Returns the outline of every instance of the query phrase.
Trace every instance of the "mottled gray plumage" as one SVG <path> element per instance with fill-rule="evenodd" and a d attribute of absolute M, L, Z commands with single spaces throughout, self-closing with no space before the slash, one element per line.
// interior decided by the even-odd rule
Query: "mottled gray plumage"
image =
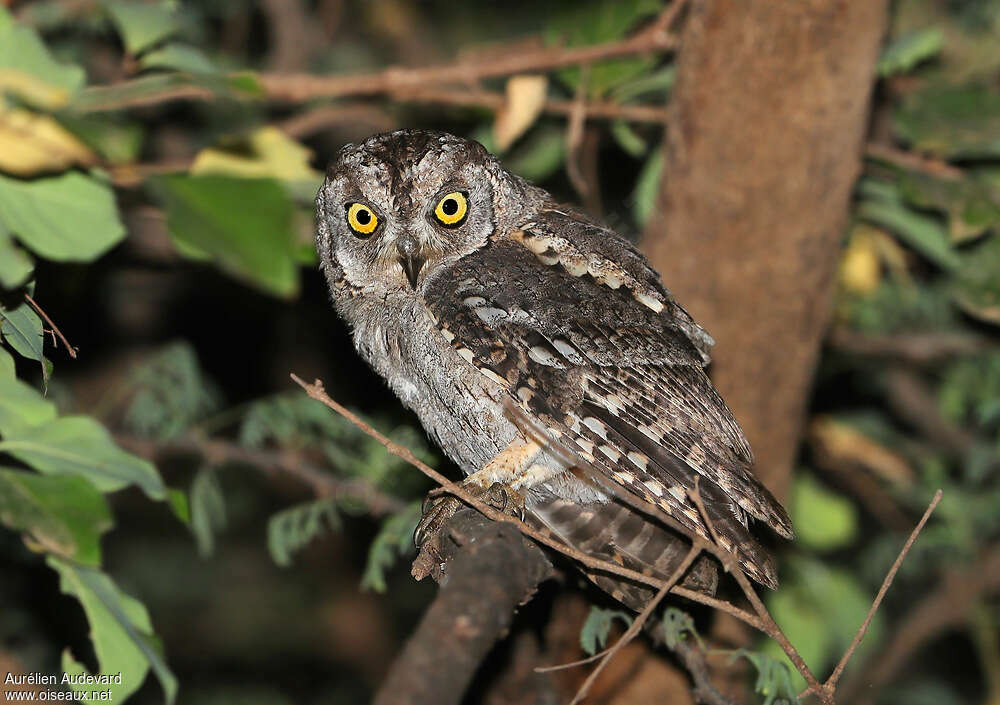
<path fill-rule="evenodd" d="M 510 173 L 478 143 L 439 133 L 399 130 L 342 149 L 317 197 L 318 251 L 338 312 L 351 325 L 356 348 L 419 419 L 431 436 L 479 488 L 501 481 L 524 495 L 528 520 L 581 549 L 647 572 L 668 575 L 687 549 L 678 535 L 615 500 L 610 488 L 630 492 L 663 509 L 690 530 L 706 536 L 705 524 L 688 495 L 697 478 L 706 509 L 726 548 L 736 551 L 749 575 L 765 585 L 777 584 L 772 558 L 748 531 L 751 520 L 761 521 L 786 538 L 793 535 L 787 513 L 751 473 L 752 455 L 742 431 L 704 373 L 712 340 L 671 297 L 648 262 L 627 240 L 583 214 L 556 203 L 549 194 Z M 642 606 L 650 591 L 604 575 L 591 578 L 633 607 Z M 714 568 L 703 560 L 688 577 L 688 583 L 701 590 L 715 590 Z M 537 441 L 504 410 L 505 403 L 543 430 L 551 444 Z M 556 446 L 573 454 L 577 468 L 569 468 Z M 348 220 L 360 209 L 363 223 Z"/>

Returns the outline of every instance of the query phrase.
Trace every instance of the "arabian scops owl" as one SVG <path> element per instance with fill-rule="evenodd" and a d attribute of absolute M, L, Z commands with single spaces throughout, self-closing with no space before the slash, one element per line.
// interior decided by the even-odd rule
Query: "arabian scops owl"
<path fill-rule="evenodd" d="M 704 372 L 712 340 L 673 299 L 645 258 L 623 237 L 510 172 L 479 143 L 442 133 L 403 129 L 342 148 L 317 196 L 318 251 L 337 311 L 352 328 L 355 347 L 419 419 L 430 436 L 466 474 L 465 487 L 482 492 L 500 483 L 522 498 L 526 520 L 589 554 L 667 578 L 687 549 L 681 536 L 622 503 L 615 493 L 628 492 L 660 507 L 689 529 L 706 536 L 707 529 L 689 494 L 699 477 L 699 492 L 724 547 L 737 552 L 747 575 L 768 586 L 777 585 L 773 559 L 748 529 L 755 519 L 785 537 L 793 536 L 788 514 L 751 473 L 752 455 L 745 436 Z M 641 608 L 652 594 L 647 587 L 600 575 L 589 577 L 633 608 Z M 689 573 L 686 584 L 711 593 L 717 580 L 713 562 L 703 558 Z"/>

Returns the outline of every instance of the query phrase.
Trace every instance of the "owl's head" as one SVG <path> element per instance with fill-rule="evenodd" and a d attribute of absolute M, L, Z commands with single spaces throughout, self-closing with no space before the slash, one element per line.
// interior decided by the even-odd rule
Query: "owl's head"
<path fill-rule="evenodd" d="M 493 236 L 511 231 L 531 210 L 539 198 L 537 190 L 507 171 L 477 142 L 438 132 L 404 130 L 373 136 L 362 143 L 346 145 L 335 159 L 317 196 L 317 247 L 322 265 L 335 296 L 344 291 L 385 299 L 396 296 L 415 296 L 437 270 L 486 245 Z"/>

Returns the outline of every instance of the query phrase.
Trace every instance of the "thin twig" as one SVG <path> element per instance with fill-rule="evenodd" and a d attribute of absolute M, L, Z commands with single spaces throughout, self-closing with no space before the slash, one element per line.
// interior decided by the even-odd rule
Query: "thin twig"
<path fill-rule="evenodd" d="M 828 679 L 821 687 L 832 698 L 844 669 L 858 646 L 863 639 L 875 614 L 893 581 L 900 566 L 944 494 L 938 489 L 920 520 L 914 528 L 887 574 L 864 620 L 851 643 Z M 810 685 L 800 696 L 801 697 L 810 692 L 815 692 L 815 686 Z"/>
<path fill-rule="evenodd" d="M 570 705 L 577 705 L 587 694 L 599 675 L 617 653 L 621 649 L 637 635 L 656 607 L 671 589 L 683 576 L 702 550 L 694 544 L 689 550 L 684 558 L 666 582 L 635 619 L 623 635 L 608 651 L 577 691 Z"/>
<path fill-rule="evenodd" d="M 125 434 L 116 434 L 115 439 L 120 445 L 141 456 L 152 459 L 164 453 L 198 454 L 211 464 L 238 463 L 250 466 L 269 473 L 278 472 L 296 477 L 311 488 L 318 497 L 327 497 L 339 500 L 348 499 L 363 504 L 370 515 L 377 516 L 395 513 L 406 507 L 406 502 L 384 492 L 369 482 L 360 478 L 346 479 L 334 476 L 321 466 L 311 462 L 299 452 L 284 450 L 280 451 L 258 448 L 248 448 L 224 439 L 197 438 L 185 437 L 162 441 L 157 441 Z"/>
<path fill-rule="evenodd" d="M 865 156 L 912 171 L 917 171 L 941 178 L 952 179 L 959 179 L 963 177 L 962 170 L 949 164 L 942 160 L 926 157 L 916 153 L 897 149 L 887 145 L 878 143 L 869 143 L 865 149 Z"/>
<path fill-rule="evenodd" d="M 822 687 L 800 655 L 774 620 L 761 600 L 740 566 L 736 555 L 722 549 L 719 540 L 719 536 L 705 508 L 698 486 L 700 478 L 695 477 L 695 487 L 689 493 L 719 550 L 714 553 L 726 569 L 735 579 L 765 627 L 764 631 L 777 642 L 809 685 L 817 689 Z M 825 705 L 833 705 L 832 697 L 817 691 L 819 696 Z"/>
<path fill-rule="evenodd" d="M 73 347 L 52 320 L 34 299 L 28 293 L 24 293 L 24 298 L 49 325 L 54 337 L 56 336 L 62 342 L 71 358 L 77 358 L 77 348 Z"/>
<path fill-rule="evenodd" d="M 480 80 L 524 73 L 535 73 L 629 56 L 671 51 L 677 47 L 678 37 L 663 26 L 671 24 L 684 0 L 676 0 L 665 8 L 658 19 L 649 27 L 626 39 L 581 47 L 544 47 L 529 51 L 520 50 L 472 61 L 461 59 L 449 64 L 414 68 L 397 66 L 371 73 L 327 76 L 303 74 L 261 73 L 256 77 L 266 100 L 282 102 L 303 102 L 316 99 L 384 95 L 403 100 L 415 100 L 429 87 L 473 85 Z M 220 95 L 201 86 L 191 85 L 171 86 L 157 93 L 140 90 L 133 93 L 128 89 L 146 79 L 141 78 L 108 86 L 98 86 L 81 92 L 80 110 L 99 111 L 159 103 L 179 99 L 215 100 Z"/>
<path fill-rule="evenodd" d="M 308 395 L 342 415 L 380 443 L 391 453 L 405 460 L 436 482 L 447 492 L 459 498 L 491 519 L 515 524 L 523 534 L 589 567 L 660 589 L 666 586 L 667 591 L 722 610 L 763 631 L 780 645 L 809 684 L 821 688 L 809 668 L 767 611 L 732 554 L 700 536 L 691 532 L 654 506 L 633 497 L 623 497 L 631 506 L 671 526 L 678 526 L 681 533 L 690 537 L 693 548 L 706 551 L 717 557 L 738 582 L 756 612 L 756 617 L 728 603 L 676 585 L 667 585 L 666 581 L 595 558 L 527 525 L 523 522 L 488 505 L 422 462 L 408 449 L 393 442 L 327 395 L 320 380 L 309 385 L 296 375 L 291 373 L 291 377 Z M 820 694 L 825 703 L 832 702 Z M 708 522 L 710 530 L 714 532 L 714 527 Z M 704 512 L 703 504 L 699 509 Z"/>

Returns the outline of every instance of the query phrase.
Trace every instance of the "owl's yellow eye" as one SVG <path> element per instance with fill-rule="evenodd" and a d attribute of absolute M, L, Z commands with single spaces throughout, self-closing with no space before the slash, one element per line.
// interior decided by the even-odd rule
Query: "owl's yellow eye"
<path fill-rule="evenodd" d="M 347 205 L 347 221 L 352 230 L 359 235 L 366 236 L 374 232 L 378 225 L 378 219 L 374 212 L 367 206 L 361 203 L 356 202 Z"/>
<path fill-rule="evenodd" d="M 465 219 L 468 212 L 468 203 L 466 195 L 462 192 L 456 191 L 446 195 L 439 201 L 434 210 L 434 215 L 441 224 L 450 227 L 455 227 L 461 224 Z"/>

